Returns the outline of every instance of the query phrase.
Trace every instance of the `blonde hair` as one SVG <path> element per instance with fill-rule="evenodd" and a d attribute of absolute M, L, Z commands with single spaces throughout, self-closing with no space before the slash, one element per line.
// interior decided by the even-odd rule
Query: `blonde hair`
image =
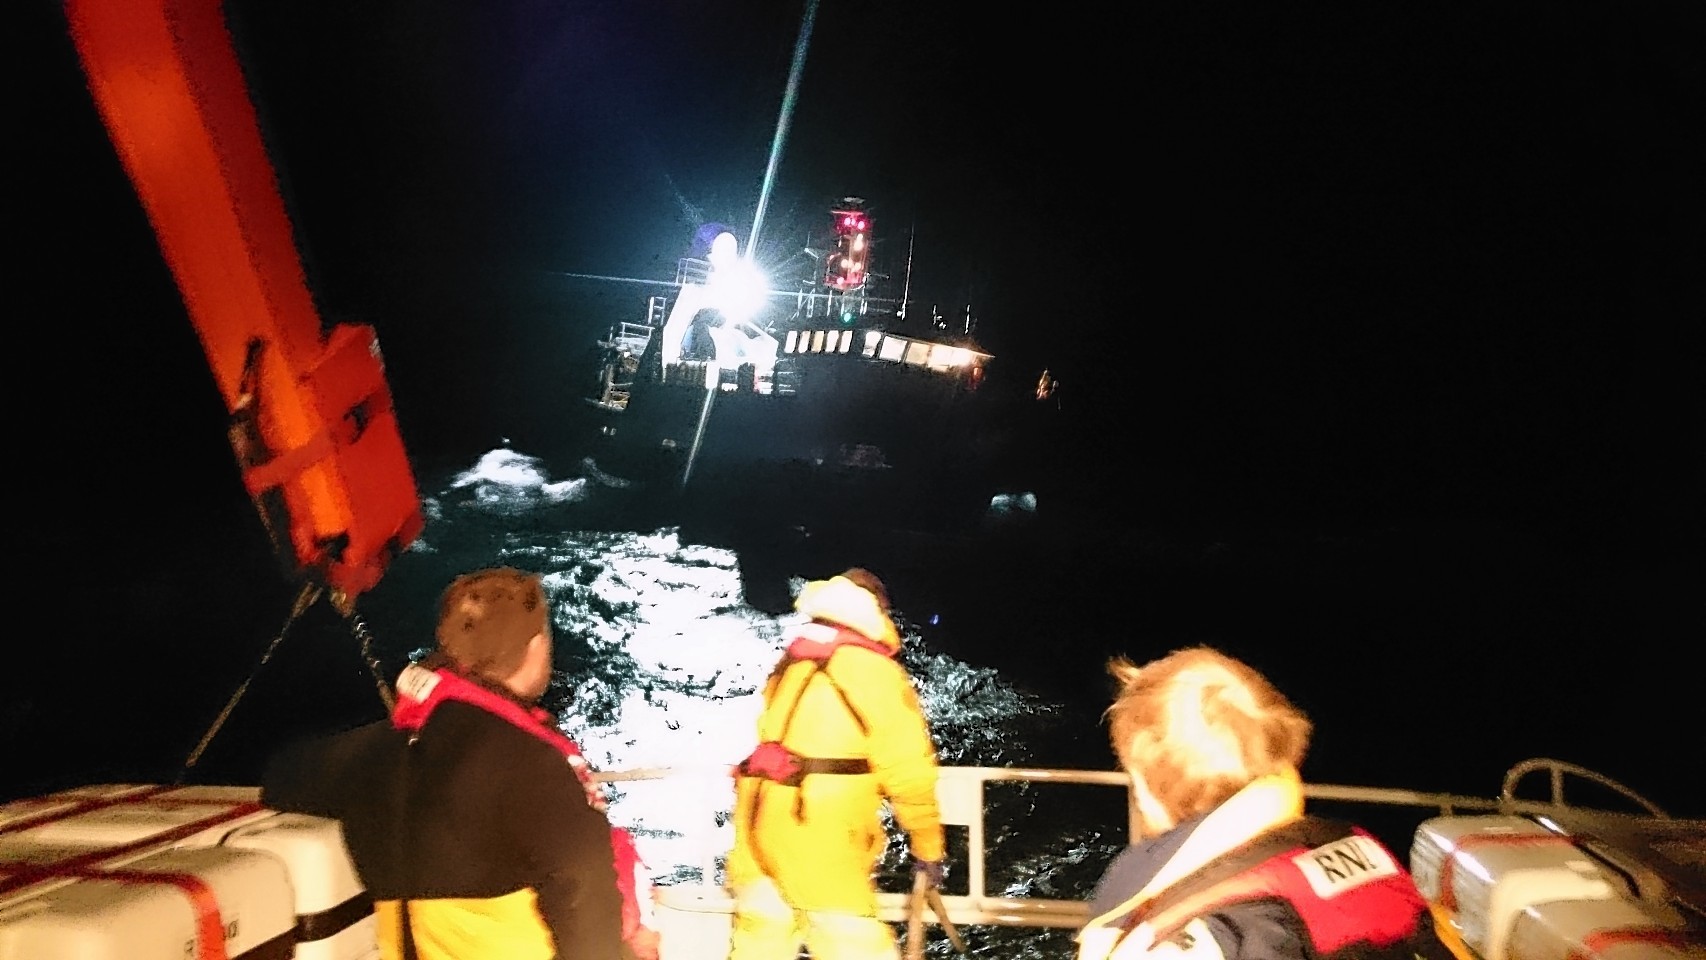
<path fill-rule="evenodd" d="M 1312 726 L 1307 717 L 1252 667 L 1210 647 L 1180 649 L 1140 667 L 1123 656 L 1108 661 L 1108 672 L 1119 681 L 1120 689 L 1104 716 L 1109 721 L 1111 746 L 1126 771 L 1143 779 L 1149 791 L 1176 822 L 1209 811 L 1260 776 L 1297 771 L 1307 749 Z"/>

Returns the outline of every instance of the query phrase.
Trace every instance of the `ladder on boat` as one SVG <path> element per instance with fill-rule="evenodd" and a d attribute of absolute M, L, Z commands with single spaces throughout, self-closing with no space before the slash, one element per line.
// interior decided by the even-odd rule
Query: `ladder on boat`
<path fill-rule="evenodd" d="M 607 410 L 625 410 L 631 397 L 634 379 L 638 374 L 641 359 L 650 345 L 651 338 L 662 325 L 667 314 L 668 298 L 653 295 L 649 298 L 646 323 L 624 321 L 618 324 L 599 345 L 605 352 L 599 395 L 594 404 Z"/>

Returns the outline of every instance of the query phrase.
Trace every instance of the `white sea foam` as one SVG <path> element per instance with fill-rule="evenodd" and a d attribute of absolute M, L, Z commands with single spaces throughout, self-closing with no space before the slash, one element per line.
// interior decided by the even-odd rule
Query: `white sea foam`
<path fill-rule="evenodd" d="M 683 541 L 677 527 L 625 532 L 573 527 L 578 513 L 594 510 L 593 503 L 550 494 L 586 481 L 551 481 L 541 460 L 509 449 L 491 450 L 430 498 L 424 539 L 441 546 L 410 573 L 438 585 L 475 564 L 506 563 L 543 573 L 552 604 L 558 663 L 549 705 L 558 712 L 560 728 L 578 742 L 595 768 L 608 772 L 667 769 L 694 773 L 687 778 L 611 782 L 611 819 L 633 831 L 642 857 L 659 882 L 720 878 L 720 858 L 732 845 L 733 782 L 728 772 L 755 744 L 762 685 L 782 651 L 785 621 L 746 603 L 739 556 L 732 550 Z M 1029 746 L 1021 741 L 1047 726 L 1054 708 L 1020 693 L 994 671 L 933 651 L 902 610 L 894 612 L 906 641 L 902 658 L 914 677 L 945 762 L 996 766 L 1027 761 Z M 1003 955 L 1022 957 L 1050 955 L 1014 944 Z M 890 852 L 903 850 L 896 833 Z M 905 871 L 904 857 L 888 868 Z"/>
<path fill-rule="evenodd" d="M 583 477 L 555 481 L 549 480 L 539 459 L 507 448 L 499 448 L 487 452 L 471 467 L 455 476 L 450 483 L 450 490 L 472 490 L 477 502 L 490 506 L 514 509 L 536 499 L 549 503 L 580 500 L 585 497 L 588 481 Z"/>

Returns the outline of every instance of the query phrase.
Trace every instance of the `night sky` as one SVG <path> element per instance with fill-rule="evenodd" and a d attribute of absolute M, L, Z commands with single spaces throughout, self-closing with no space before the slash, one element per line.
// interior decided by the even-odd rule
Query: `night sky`
<path fill-rule="evenodd" d="M 1706 637 L 1706 436 L 1698 330 L 1706 315 L 1706 6 L 1674 0 L 1630 8 L 1477 4 L 1460 9 L 1190 3 L 1119 9 L 880 1 L 817 7 L 760 244 L 761 256 L 785 256 L 841 196 L 865 197 L 877 222 L 879 266 L 899 272 L 911 237 L 914 305 L 971 306 L 979 335 L 1013 385 L 1047 368 L 1061 379 L 1060 416 L 1041 447 L 1050 492 L 1087 528 L 1078 548 L 1114 581 L 1110 528 L 1377 528 L 1403 523 L 1506 533 L 1604 574 L 1630 653 L 1658 673 Z M 541 438 L 581 372 L 585 333 L 628 318 L 644 287 L 571 279 L 570 273 L 668 280 L 699 223 L 750 225 L 807 10 L 797 3 L 244 2 L 228 5 L 322 315 L 378 328 L 407 440 L 418 456 L 466 463 L 504 437 Z M 57 4 L 30 0 L 13 80 L 24 127 L 9 141 L 16 562 L 26 567 L 12 634 L 48 631 L 50 676 L 114 651 L 85 632 L 97 604 L 104 637 L 171 623 L 174 610 L 268 567 L 253 545 L 196 540 L 245 508 L 224 441 L 222 406 L 168 273 L 87 96 Z M 536 322 L 553 297 L 609 310 L 552 326 Z"/>

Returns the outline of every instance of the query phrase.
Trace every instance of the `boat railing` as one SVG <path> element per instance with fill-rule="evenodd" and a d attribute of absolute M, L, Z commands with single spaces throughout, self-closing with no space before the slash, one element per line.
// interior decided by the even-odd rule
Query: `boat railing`
<path fill-rule="evenodd" d="M 1603 774 L 1580 765 L 1549 758 L 1533 758 L 1515 765 L 1506 774 L 1500 793 L 1501 804 L 1517 804 L 1516 791 L 1521 782 L 1532 774 L 1545 773 L 1549 789 L 1549 804 L 1554 807 L 1568 807 L 1565 787 L 1568 777 L 1573 777 L 1596 785 L 1638 806 L 1644 815 L 1661 819 L 1670 819 L 1670 815 L 1653 802 L 1626 785 Z"/>
<path fill-rule="evenodd" d="M 995 886 L 986 857 L 990 837 L 984 822 L 990 785 L 999 783 L 1072 784 L 1123 791 L 1128 840 L 1141 838 L 1141 829 L 1127 776 L 1121 771 L 1049 768 L 944 766 L 939 773 L 938 796 L 943 825 L 965 829 L 965 861 L 954 866 L 965 873 L 964 894 L 944 891 L 941 899 L 949 921 L 955 925 L 981 925 L 1076 928 L 1088 920 L 1088 901 L 1003 895 L 990 889 Z M 1306 783 L 1305 800 L 1383 807 L 1412 814 L 1418 823 L 1426 817 L 1470 812 L 1531 813 L 1558 809 L 1556 804 L 1403 789 Z M 698 790 L 671 789 L 675 805 L 698 801 L 693 808 L 704 817 L 704 835 L 729 837 L 727 825 L 733 797 L 732 767 L 718 766 L 637 769 L 596 774 L 598 780 L 613 783 L 689 778 L 699 781 Z M 708 847 L 699 850 L 697 863 L 683 865 L 700 880 L 660 888 L 660 903 L 696 914 L 732 914 L 733 903 L 721 885 L 720 861 L 727 849 Z M 906 922 L 910 914 L 910 893 L 883 890 L 879 895 L 880 916 L 892 922 Z M 698 835 L 691 825 L 685 832 Z"/>
<path fill-rule="evenodd" d="M 643 355 L 649 344 L 656 327 L 650 324 L 622 321 L 613 332 L 608 343 L 624 353 L 636 357 Z M 657 313 L 654 307 L 653 314 Z"/>
<path fill-rule="evenodd" d="M 693 284 L 702 285 L 708 281 L 712 268 L 711 262 L 704 258 L 679 258 L 677 264 L 677 270 L 675 284 L 681 286 Z"/>

